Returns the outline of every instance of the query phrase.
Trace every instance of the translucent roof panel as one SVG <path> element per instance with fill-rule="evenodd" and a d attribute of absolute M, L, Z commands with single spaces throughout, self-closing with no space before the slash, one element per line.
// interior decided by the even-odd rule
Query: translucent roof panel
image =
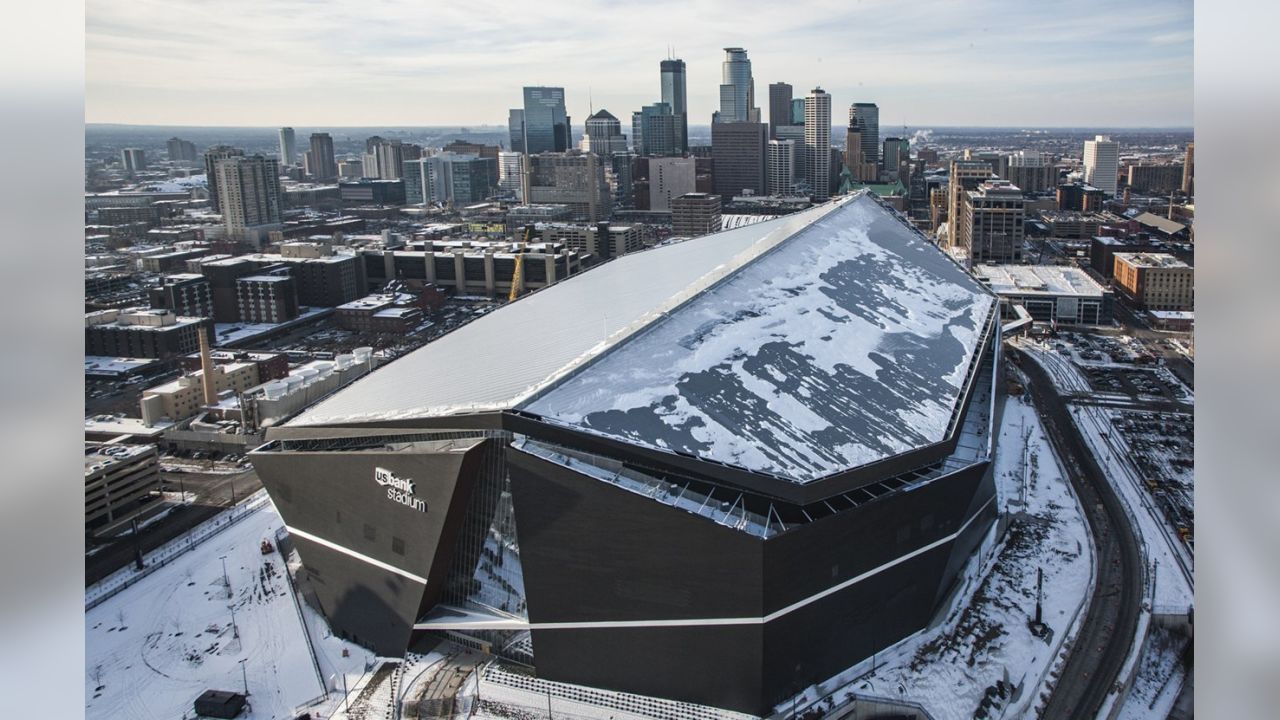
<path fill-rule="evenodd" d="M 864 194 L 843 202 L 833 211 L 538 396 L 522 408 L 551 422 L 659 450 L 683 452 L 802 483 L 944 440 L 995 297 L 891 211 Z"/>
<path fill-rule="evenodd" d="M 626 255 L 539 291 L 488 314 L 367 375 L 291 420 L 288 425 L 326 425 L 420 418 L 510 408 L 618 342 L 839 206 L 833 202 L 782 218 Z"/>

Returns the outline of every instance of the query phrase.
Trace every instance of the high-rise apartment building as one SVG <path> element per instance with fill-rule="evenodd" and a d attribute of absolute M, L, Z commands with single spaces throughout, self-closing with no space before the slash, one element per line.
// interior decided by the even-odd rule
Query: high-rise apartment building
<path fill-rule="evenodd" d="M 139 148 L 126 148 L 121 151 L 121 161 L 123 169 L 126 173 L 133 173 L 146 170 L 146 160 L 144 150 Z"/>
<path fill-rule="evenodd" d="M 696 191 L 696 160 L 692 157 L 670 157 L 652 158 L 648 160 L 649 183 L 649 209 L 653 211 L 671 211 L 673 199 Z"/>
<path fill-rule="evenodd" d="M 283 274 L 256 275 L 239 278 L 237 282 L 237 296 L 240 316 L 244 322 L 277 324 L 297 318 L 299 311 L 295 279 Z"/>
<path fill-rule="evenodd" d="M 660 102 L 644 107 L 632 115 L 632 136 L 635 147 L 636 154 L 643 157 L 657 157 L 681 154 L 678 144 L 679 129 L 677 119 L 672 112 L 671 106 L 664 102 Z"/>
<path fill-rule="evenodd" d="M 778 139 L 776 129 L 780 126 L 793 124 L 791 106 L 793 98 L 793 88 L 790 84 L 783 82 L 769 84 L 769 124 L 770 128 L 769 135 L 770 139 Z"/>
<path fill-rule="evenodd" d="M 367 141 L 365 155 L 363 159 L 363 173 L 365 177 L 387 180 L 395 180 L 402 178 L 403 166 L 406 159 L 402 141 L 396 140 L 387 140 L 375 136 Z"/>
<path fill-rule="evenodd" d="M 523 157 L 520 152 L 499 152 L 498 164 L 499 176 L 498 187 L 505 195 L 514 195 L 518 201 L 523 201 L 522 191 L 523 187 L 522 179 Z"/>
<path fill-rule="evenodd" d="M 767 134 L 766 125 L 758 122 L 721 122 L 712 123 L 712 155 L 714 162 L 714 180 L 715 192 L 721 196 L 722 202 L 730 202 L 734 196 L 743 195 L 745 190 L 758 195 L 765 190 L 765 154 Z"/>
<path fill-rule="evenodd" d="M 970 266 L 984 264 L 1021 263 L 1024 234 L 1024 200 L 1021 190 L 1007 181 L 999 179 L 992 179 L 983 182 L 977 189 L 968 191 L 959 228 L 960 236 L 959 246 L 968 247 Z"/>
<path fill-rule="evenodd" d="M 975 190 L 984 182 L 993 177 L 990 164 L 980 160 L 952 160 L 949 170 L 947 216 L 948 230 L 947 247 L 963 247 L 961 236 L 961 224 L 963 220 L 969 191 Z"/>
<path fill-rule="evenodd" d="M 859 103 L 852 104 L 849 110 L 849 128 L 857 128 L 860 135 L 862 151 L 864 162 L 879 166 L 880 160 L 879 115 L 878 106 L 874 103 Z"/>
<path fill-rule="evenodd" d="M 508 125 L 513 132 L 512 144 L 515 149 L 514 123 L 518 118 L 522 124 L 521 139 L 522 150 L 530 154 L 546 152 L 564 152 L 572 147 L 571 121 L 566 112 L 564 89 L 559 87 L 528 86 L 523 88 L 523 111 L 512 110 Z"/>
<path fill-rule="evenodd" d="M 825 201 L 830 197 L 831 169 L 830 131 L 831 127 L 831 96 L 819 87 L 815 87 L 805 99 L 805 133 L 806 175 L 811 197 L 816 201 Z"/>
<path fill-rule="evenodd" d="M 1183 176 L 1181 186 L 1181 190 L 1186 196 L 1193 196 L 1194 148 L 1194 143 L 1188 143 L 1186 149 L 1185 160 L 1183 166 Z"/>
<path fill-rule="evenodd" d="M 170 162 L 196 162 L 198 157 L 194 143 L 174 137 L 167 140 L 167 154 Z"/>
<path fill-rule="evenodd" d="M 296 164 L 296 136 L 293 127 L 281 127 L 278 132 L 279 137 L 280 159 L 281 166 L 292 166 Z"/>
<path fill-rule="evenodd" d="M 230 157 L 244 156 L 244 150 L 224 145 L 217 145 L 207 149 L 204 155 L 206 185 L 209 195 L 210 210 L 217 213 L 222 211 L 219 194 L 216 165 L 220 160 Z"/>
<path fill-rule="evenodd" d="M 694 237 L 720 231 L 722 222 L 721 201 L 718 195 L 706 193 L 689 193 L 672 200 L 672 220 L 673 234 L 682 237 Z"/>
<path fill-rule="evenodd" d="M 338 173 L 332 138 L 328 133 L 314 133 L 310 136 L 309 165 L 309 171 L 313 179 L 320 181 L 332 181 L 337 179 Z"/>
<path fill-rule="evenodd" d="M 1119 153 L 1119 144 L 1106 135 L 1097 135 L 1094 140 L 1086 141 L 1084 148 L 1084 179 L 1086 183 L 1100 189 L 1109 196 L 1115 196 L 1117 192 L 1119 167 L 1118 163 Z"/>
<path fill-rule="evenodd" d="M 233 235 L 241 234 L 248 230 L 278 226 L 282 221 L 278 160 L 260 155 L 248 156 L 229 156 L 216 162 L 214 172 L 217 182 L 220 208 L 228 231 Z"/>
<path fill-rule="evenodd" d="M 680 59 L 668 59 L 660 62 L 661 80 L 661 101 L 670 106 L 675 119 L 676 141 L 677 153 L 687 153 L 689 149 L 688 136 L 686 70 L 684 61 Z"/>
<path fill-rule="evenodd" d="M 770 140 L 767 145 L 766 168 L 766 190 L 769 195 L 776 196 L 787 196 L 795 194 L 796 166 L 797 147 L 794 140 Z"/>
<path fill-rule="evenodd" d="M 1050 191 L 1057 187 L 1057 169 L 1049 155 L 1036 151 L 1021 150 L 1008 156 L 1005 162 L 1002 177 L 1020 188 L 1024 193 L 1037 194 Z"/>
<path fill-rule="evenodd" d="M 720 110 L 713 115 L 713 123 L 748 122 L 759 123 L 759 110 L 754 103 L 754 83 L 750 61 L 744 48 L 725 48 L 725 59 L 722 64 L 722 83 L 720 87 Z"/>

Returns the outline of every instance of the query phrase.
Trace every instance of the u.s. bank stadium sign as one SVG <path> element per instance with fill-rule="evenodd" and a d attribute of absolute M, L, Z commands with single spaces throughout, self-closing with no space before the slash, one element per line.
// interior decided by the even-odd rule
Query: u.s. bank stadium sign
<path fill-rule="evenodd" d="M 375 483 L 386 488 L 387 498 L 422 513 L 427 512 L 427 502 L 415 496 L 415 484 L 411 478 L 399 478 L 392 471 L 379 467 L 375 467 Z"/>

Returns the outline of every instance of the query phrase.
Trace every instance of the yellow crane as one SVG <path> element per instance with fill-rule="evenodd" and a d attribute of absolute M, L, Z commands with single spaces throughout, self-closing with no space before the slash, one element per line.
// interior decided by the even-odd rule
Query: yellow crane
<path fill-rule="evenodd" d="M 529 241 L 532 226 L 526 226 L 525 230 L 524 239 L 517 251 L 514 270 L 512 278 L 508 300 L 513 301 L 517 299 L 523 283 L 523 259 L 525 247 Z"/>

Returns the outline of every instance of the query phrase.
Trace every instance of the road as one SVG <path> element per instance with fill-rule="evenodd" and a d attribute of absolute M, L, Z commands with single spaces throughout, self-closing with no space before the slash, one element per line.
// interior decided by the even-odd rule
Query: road
<path fill-rule="evenodd" d="M 182 490 L 195 496 L 191 503 L 173 508 L 165 517 L 155 521 L 139 531 L 137 539 L 127 533 L 85 559 L 85 585 L 92 584 L 134 561 L 137 547 L 144 554 L 185 533 L 231 506 L 232 500 L 241 501 L 262 487 L 261 482 L 251 467 L 237 472 L 227 473 L 161 473 L 165 490 L 176 492 Z"/>
<path fill-rule="evenodd" d="M 1097 552 L 1097 578 L 1088 611 L 1060 677 L 1040 717 L 1049 719 L 1094 717 L 1114 685 L 1136 632 L 1142 596 L 1142 573 L 1138 542 L 1116 495 L 1072 420 L 1065 402 L 1044 370 L 1017 348 L 1010 348 L 1010 356 L 1029 377 L 1028 390 L 1056 452 L 1062 461 L 1085 512 Z"/>

